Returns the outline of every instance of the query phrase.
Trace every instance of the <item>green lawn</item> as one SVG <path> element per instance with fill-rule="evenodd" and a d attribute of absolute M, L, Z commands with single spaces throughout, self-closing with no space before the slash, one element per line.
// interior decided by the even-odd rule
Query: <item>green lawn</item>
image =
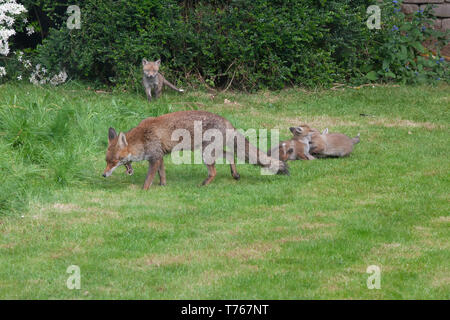
<path fill-rule="evenodd" d="M 95 92 L 74 84 L 59 88 L 11 85 L 0 87 L 0 298 L 29 299 L 295 299 L 450 299 L 449 202 L 449 159 L 450 87 L 382 87 L 309 92 L 297 89 L 249 94 L 228 92 L 214 96 L 194 90 L 183 95 L 168 92 L 157 102 L 148 104 L 143 94 Z M 141 190 L 148 163 L 135 163 L 135 175 L 130 177 L 119 167 L 109 179 L 103 179 L 108 126 L 114 126 L 118 130 L 129 130 L 147 116 L 188 109 L 201 109 L 224 115 L 238 128 L 278 128 L 282 139 L 289 137 L 289 126 L 305 122 L 322 129 L 353 135 L 361 132 L 361 141 L 349 158 L 290 162 L 290 176 L 263 176 L 257 166 L 238 165 L 241 181 L 232 180 L 228 165 L 219 165 L 216 179 L 208 187 L 198 187 L 208 173 L 203 165 L 173 165 L 166 156 L 167 187 L 153 185 L 148 192 Z M 381 290 L 369 290 L 366 286 L 368 265 L 381 267 Z M 78 265 L 81 271 L 81 290 L 69 290 L 66 286 L 69 265 Z"/>

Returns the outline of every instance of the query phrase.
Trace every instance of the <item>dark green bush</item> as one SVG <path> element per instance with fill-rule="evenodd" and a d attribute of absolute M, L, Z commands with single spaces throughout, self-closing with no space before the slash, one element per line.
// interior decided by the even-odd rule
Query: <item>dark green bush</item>
<path fill-rule="evenodd" d="M 140 86 L 140 62 L 143 57 L 150 59 L 162 58 L 163 71 L 170 80 L 187 79 L 191 81 L 200 81 L 215 87 L 232 87 L 247 90 L 263 87 L 280 88 L 286 85 L 326 85 L 334 81 L 342 81 L 352 76 L 353 63 L 361 53 L 357 48 L 363 45 L 358 41 L 365 32 L 365 8 L 372 1 L 317 1 L 313 0 L 293 1 L 244 0 L 224 1 L 180 1 L 170 0 L 150 1 L 101 0 L 97 1 L 85 1 L 81 7 L 82 17 L 82 30 L 53 29 L 48 37 L 38 49 L 38 59 L 41 63 L 64 66 L 70 74 L 89 79 L 99 79 L 105 83 L 124 84 L 132 87 Z M 352 50 L 349 57 L 348 48 Z"/>
<path fill-rule="evenodd" d="M 444 77 L 444 63 L 436 66 L 419 56 L 425 52 L 414 43 L 426 39 L 428 31 L 418 36 L 413 29 L 420 29 L 425 20 L 412 23 L 405 20 L 403 14 L 392 11 L 399 5 L 386 0 L 382 11 L 382 30 L 369 30 L 366 24 L 367 16 L 366 9 L 370 4 L 381 4 L 374 0 L 226 0 L 219 1 L 169 0 L 85 0 L 81 5 L 82 30 L 69 30 L 65 27 L 64 2 L 56 4 L 47 0 L 26 0 L 25 4 L 37 6 L 54 22 L 42 44 L 36 50 L 35 61 L 55 71 L 65 68 L 71 77 L 129 87 L 142 93 L 140 63 L 142 58 L 153 59 L 162 58 L 162 73 L 173 82 L 186 82 L 182 85 L 201 83 L 216 88 L 233 88 L 241 90 L 253 90 L 263 87 L 277 89 L 289 85 L 312 86 L 326 86 L 334 82 L 360 83 L 370 81 L 391 81 L 414 82 L 416 70 L 404 72 L 405 63 L 409 69 L 418 60 L 423 75 L 431 70 L 430 75 L 419 79 L 431 80 Z M 403 26 L 415 34 L 414 41 L 402 41 L 400 33 L 396 35 L 391 32 L 393 25 Z M 408 51 L 408 58 L 403 58 L 404 48 Z M 389 73 L 384 72 L 388 63 Z"/>

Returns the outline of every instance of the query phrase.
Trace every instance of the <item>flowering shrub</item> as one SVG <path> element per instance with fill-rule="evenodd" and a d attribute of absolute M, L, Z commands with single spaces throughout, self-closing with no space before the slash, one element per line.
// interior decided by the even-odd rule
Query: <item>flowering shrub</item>
<path fill-rule="evenodd" d="M 400 11 L 400 1 L 352 0 L 214 0 L 151 0 L 87 0 L 80 3 L 82 18 L 81 30 L 69 30 L 67 26 L 66 1 L 42 0 L 21 0 L 28 10 L 38 3 L 41 14 L 51 21 L 45 33 L 35 20 L 22 29 L 22 36 L 38 31 L 46 35 L 37 47 L 24 49 L 29 59 L 40 65 L 37 70 L 28 60 L 8 61 L 0 74 L 7 72 L 9 79 L 28 80 L 35 84 L 58 83 L 67 78 L 66 70 L 76 78 L 111 85 L 120 85 L 142 92 L 140 62 L 143 57 L 163 60 L 162 71 L 170 81 L 187 81 L 194 85 L 199 83 L 218 88 L 233 88 L 249 91 L 264 87 L 275 89 L 289 85 L 312 86 L 328 86 L 335 82 L 358 84 L 370 81 L 407 83 L 449 81 L 448 64 L 440 55 L 439 48 L 445 40 L 445 35 L 432 29 L 433 19 L 429 8 L 415 13 L 412 17 L 407 17 Z M 381 7 L 381 28 L 372 30 L 367 27 L 367 7 L 375 4 Z M 424 47 L 423 43 L 431 39 L 437 40 L 437 50 L 432 52 Z M 28 43 L 20 42 L 21 47 L 26 47 Z"/>
<path fill-rule="evenodd" d="M 16 0 L 0 0 L 0 55 L 5 55 L 5 56 L 9 54 L 9 43 L 8 41 L 11 36 L 15 34 L 15 30 L 12 28 L 15 22 L 15 18 L 25 12 L 27 11 L 24 6 L 16 3 Z M 3 69 L 3 73 L 5 72 Z"/>
<path fill-rule="evenodd" d="M 17 3 L 16 0 L 0 0 L 0 55 L 7 56 L 10 54 L 9 40 L 16 32 L 14 26 L 16 22 L 16 18 L 27 12 L 26 8 L 22 5 Z M 30 82 L 34 84 L 42 84 L 49 83 L 53 85 L 57 85 L 65 82 L 67 78 L 67 74 L 65 70 L 50 76 L 45 68 L 38 64 L 32 72 L 29 78 Z M 24 58 L 24 53 L 20 51 L 16 53 L 17 62 L 14 66 L 16 71 L 21 69 L 25 72 L 31 70 L 32 64 L 30 60 Z M 26 27 L 26 34 L 29 36 L 35 32 L 34 28 L 31 24 Z M 0 78 L 7 76 L 7 71 L 4 66 L 0 66 Z M 20 74 L 15 76 L 18 81 L 23 79 L 22 74 Z M 28 22 L 25 17 L 23 20 L 24 24 Z"/>
<path fill-rule="evenodd" d="M 371 54 L 373 60 L 372 71 L 367 73 L 367 78 L 371 80 L 394 81 L 404 83 L 415 83 L 434 82 L 442 80 L 449 81 L 448 68 L 448 64 L 440 54 L 439 49 L 448 41 L 446 40 L 447 34 L 433 29 L 434 16 L 432 15 L 431 6 L 427 6 L 426 9 L 415 12 L 410 16 L 405 16 L 400 9 L 400 2 L 395 0 L 386 2 L 383 11 L 384 28 L 374 40 L 380 43 L 380 46 L 375 46 Z M 435 52 L 433 52 L 422 45 L 426 42 L 434 42 Z"/>

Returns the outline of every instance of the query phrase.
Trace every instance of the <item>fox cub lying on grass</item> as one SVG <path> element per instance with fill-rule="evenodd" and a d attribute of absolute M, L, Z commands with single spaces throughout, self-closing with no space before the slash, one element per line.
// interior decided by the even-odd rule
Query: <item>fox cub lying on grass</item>
<path fill-rule="evenodd" d="M 343 157 L 349 155 L 353 150 L 353 145 L 354 145 L 360 142 L 359 133 L 354 139 L 340 133 L 334 133 L 328 134 L 328 127 L 321 133 L 316 128 L 312 128 L 305 124 L 295 127 L 289 128 L 293 135 L 292 139 L 281 142 L 280 144 L 269 152 L 273 154 L 278 147 L 279 157 L 280 161 L 295 160 L 313 160 L 317 157 Z"/>
<path fill-rule="evenodd" d="M 147 97 L 149 103 L 152 99 L 152 89 L 154 92 L 155 99 L 159 98 L 161 94 L 164 85 L 165 85 L 178 92 L 184 92 L 184 89 L 179 89 L 172 84 L 164 78 L 164 76 L 159 73 L 159 69 L 161 62 L 160 60 L 154 61 L 148 61 L 145 59 L 142 60 L 143 72 L 143 83 Z"/>
<path fill-rule="evenodd" d="M 310 149 L 311 153 L 321 157 L 325 157 L 329 156 L 334 157 L 344 157 L 349 155 L 353 150 L 354 145 L 360 142 L 360 134 L 353 138 L 348 137 L 344 134 L 338 133 L 328 133 L 328 127 L 321 133 L 314 133 L 311 138 Z"/>
<path fill-rule="evenodd" d="M 278 147 L 279 157 L 280 161 L 295 160 L 311 160 L 315 159 L 310 153 L 310 146 L 311 138 L 315 131 L 306 125 L 301 126 L 289 128 L 293 135 L 292 139 L 281 142 L 280 145 L 272 149 L 268 154 L 274 154 Z"/>

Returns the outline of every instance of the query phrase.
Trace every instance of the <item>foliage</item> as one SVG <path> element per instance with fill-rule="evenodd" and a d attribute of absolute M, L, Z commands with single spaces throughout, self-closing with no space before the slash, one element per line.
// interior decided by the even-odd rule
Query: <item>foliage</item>
<path fill-rule="evenodd" d="M 262 87 L 281 88 L 285 85 L 298 85 L 309 86 L 324 85 L 351 78 L 362 51 L 363 39 L 367 32 L 365 24 L 365 8 L 372 1 L 276 1 L 258 0 L 250 2 L 241 0 L 225 1 L 148 1 L 103 0 L 85 2 L 81 5 L 82 19 L 82 30 L 68 30 L 63 27 L 50 28 L 49 35 L 37 49 L 37 62 L 52 68 L 65 68 L 71 76 L 140 89 L 140 62 L 143 57 L 150 59 L 162 58 L 163 71 L 169 79 L 187 79 L 191 83 L 201 82 L 212 87 L 231 87 L 247 90 L 254 90 Z M 45 12 L 51 11 L 55 7 L 41 0 Z"/>
<path fill-rule="evenodd" d="M 428 5 L 425 9 L 414 12 L 412 16 L 405 16 L 400 9 L 400 4 L 397 0 L 385 4 L 383 8 L 384 18 L 387 22 L 383 26 L 384 32 L 379 34 L 374 39 L 374 44 L 380 43 L 379 48 L 375 45 L 371 48 L 372 66 L 373 70 L 367 74 L 367 79 L 372 80 L 394 81 L 404 83 L 416 83 L 435 82 L 441 80 L 449 81 L 448 64 L 439 53 L 439 49 L 444 45 L 449 34 L 439 31 L 433 29 L 434 18 L 431 11 L 432 7 Z M 435 55 L 422 45 L 426 42 L 430 43 L 435 40 L 436 53 Z"/>
<path fill-rule="evenodd" d="M 327 86 L 335 82 L 348 82 L 356 84 L 372 81 L 411 83 L 422 82 L 448 81 L 448 65 L 439 54 L 439 49 L 446 41 L 445 35 L 431 28 L 433 21 L 429 8 L 406 18 L 401 12 L 397 1 L 385 0 L 384 4 L 371 0 L 301 0 L 278 1 L 260 0 L 251 1 L 239 0 L 209 1 L 141 0 L 131 2 L 124 0 L 88 0 L 81 4 L 81 30 L 70 30 L 65 26 L 67 1 L 57 3 L 47 0 L 25 0 L 31 18 L 35 12 L 39 23 L 32 21 L 44 38 L 34 51 L 24 50 L 33 60 L 55 74 L 65 69 L 71 79 L 86 79 L 94 83 L 123 86 L 142 94 L 140 60 L 162 58 L 162 73 L 178 85 L 202 85 L 218 88 L 232 88 L 249 91 L 265 88 L 279 89 L 285 86 Z M 366 25 L 368 5 L 379 4 L 382 9 L 381 30 L 371 30 Z M 434 55 L 422 46 L 424 41 L 436 40 L 437 51 Z M 13 73 L 21 73 L 13 67 L 8 67 Z"/>

